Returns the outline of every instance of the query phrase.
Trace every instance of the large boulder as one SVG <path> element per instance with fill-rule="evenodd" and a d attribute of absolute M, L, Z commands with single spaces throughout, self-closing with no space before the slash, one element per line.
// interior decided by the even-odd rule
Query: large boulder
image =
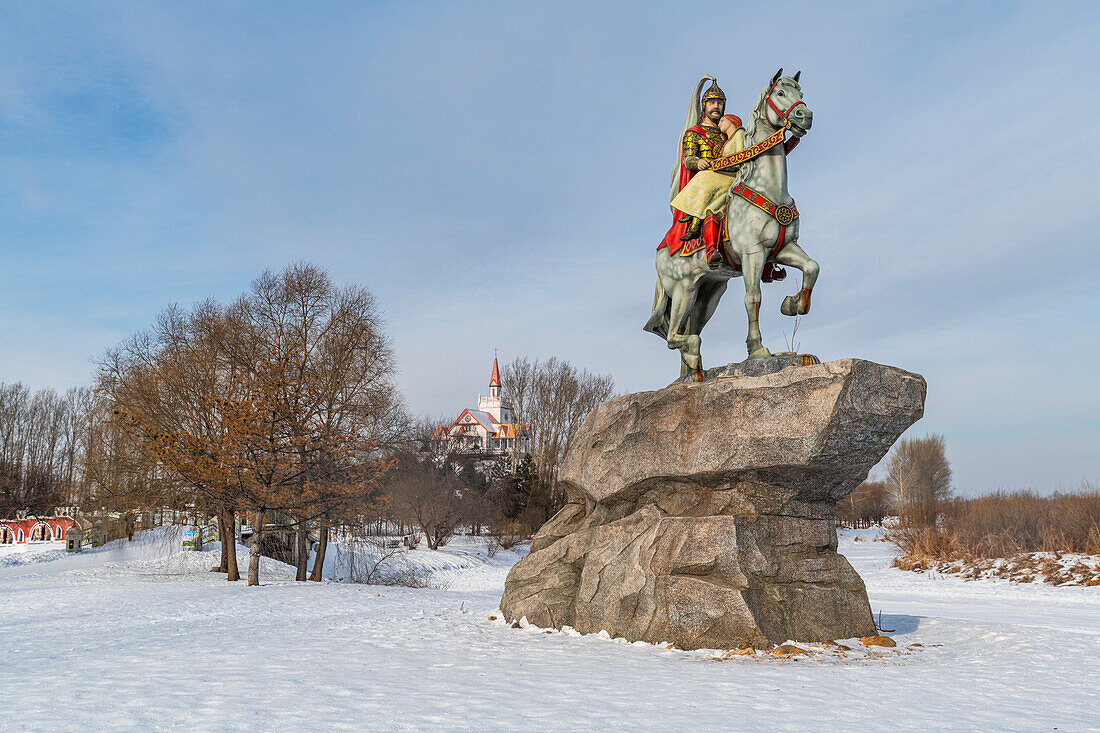
<path fill-rule="evenodd" d="M 675 383 L 661 390 L 625 395 L 601 404 L 584 419 L 561 466 L 560 477 L 575 497 L 534 536 L 531 551 L 508 575 L 501 607 L 508 620 L 522 618 L 543 627 L 571 626 L 584 633 L 604 631 L 633 641 L 672 642 L 683 648 L 730 648 L 875 635 L 876 631 L 863 582 L 836 548 L 835 504 L 853 491 L 904 430 L 922 416 L 926 385 L 920 375 L 862 360 L 849 359 L 750 376 L 734 365 L 713 371 L 704 383 Z"/>

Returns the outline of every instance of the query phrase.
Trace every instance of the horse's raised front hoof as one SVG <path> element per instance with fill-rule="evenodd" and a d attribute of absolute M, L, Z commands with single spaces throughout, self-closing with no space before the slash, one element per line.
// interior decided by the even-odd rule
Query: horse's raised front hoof
<path fill-rule="evenodd" d="M 804 315 L 808 313 L 810 309 L 811 290 L 803 288 L 796 296 L 786 296 L 783 301 L 780 309 L 782 314 L 788 316 Z"/>
<path fill-rule="evenodd" d="M 748 359 L 764 359 L 772 356 L 770 350 L 760 345 L 758 348 L 749 351 Z"/>
<path fill-rule="evenodd" d="M 811 289 L 803 288 L 799 294 L 799 301 L 798 314 L 803 315 L 808 314 L 810 309 L 811 293 Z"/>

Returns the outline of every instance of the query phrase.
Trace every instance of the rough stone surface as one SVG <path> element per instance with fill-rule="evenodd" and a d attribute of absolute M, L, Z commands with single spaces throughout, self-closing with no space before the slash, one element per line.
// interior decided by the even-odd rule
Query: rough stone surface
<path fill-rule="evenodd" d="M 709 369 L 704 372 L 705 381 L 719 378 L 749 376 L 760 376 L 777 372 L 792 366 L 804 366 L 820 364 L 820 360 L 814 355 L 789 352 L 781 352 L 766 358 L 758 359 L 747 359 L 741 362 Z M 694 382 L 694 375 L 689 374 L 680 377 L 677 382 Z"/>
<path fill-rule="evenodd" d="M 506 620 L 525 618 L 546 628 L 570 625 L 583 633 L 606 632 L 632 640 L 673 643 L 684 649 L 765 646 L 791 640 L 815 641 L 875 635 L 876 631 L 863 582 L 836 548 L 835 503 L 853 490 L 905 429 L 922 416 L 926 382 L 919 375 L 861 360 L 850 359 L 808 366 L 793 366 L 759 376 L 730 376 L 736 369 L 702 383 L 675 383 L 664 389 L 623 396 L 601 404 L 585 418 L 561 466 L 560 477 L 577 497 L 535 534 L 530 554 L 510 571 L 501 604 Z"/>

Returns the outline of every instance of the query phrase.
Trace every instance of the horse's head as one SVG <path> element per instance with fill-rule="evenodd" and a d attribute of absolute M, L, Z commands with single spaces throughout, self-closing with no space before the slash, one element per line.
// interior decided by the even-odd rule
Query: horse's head
<path fill-rule="evenodd" d="M 802 100 L 803 96 L 799 81 L 801 71 L 797 72 L 793 77 L 783 77 L 781 67 L 772 78 L 761 99 L 764 117 L 770 126 L 777 128 L 782 127 L 785 122 L 789 124 L 791 132 L 795 137 L 802 137 L 812 126 L 813 113 Z"/>

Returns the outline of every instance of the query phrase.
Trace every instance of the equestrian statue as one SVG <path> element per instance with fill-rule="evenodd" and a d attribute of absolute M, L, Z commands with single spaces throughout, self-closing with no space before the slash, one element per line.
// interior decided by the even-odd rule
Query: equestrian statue
<path fill-rule="evenodd" d="M 701 331 L 712 316 L 731 278 L 742 276 L 745 286 L 745 304 L 748 320 L 747 350 L 750 359 L 768 358 L 772 354 L 763 344 L 758 322 L 762 282 L 781 281 L 787 276 L 782 264 L 802 271 L 802 287 L 796 295 L 784 297 L 780 310 L 786 316 L 799 316 L 809 312 L 811 292 L 818 275 L 818 264 L 799 247 L 799 214 L 788 191 L 787 156 L 812 126 L 812 113 L 803 100 L 799 73 L 786 78 L 779 69 L 761 93 L 745 130 L 736 116 L 725 114 L 726 97 L 713 77 L 703 76 L 695 86 L 679 143 L 670 196 L 673 223 L 656 253 L 657 283 L 652 313 L 644 328 L 666 340 L 668 348 L 681 351 L 681 376 L 692 374 L 697 382 L 703 380 L 700 352 Z"/>

